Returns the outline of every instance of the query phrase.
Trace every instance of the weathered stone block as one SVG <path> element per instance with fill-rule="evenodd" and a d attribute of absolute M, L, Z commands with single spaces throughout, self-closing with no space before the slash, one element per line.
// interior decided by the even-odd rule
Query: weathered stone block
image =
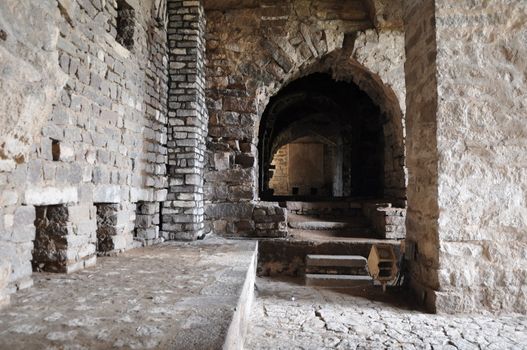
<path fill-rule="evenodd" d="M 120 186 L 112 185 L 97 185 L 93 190 L 93 201 L 96 203 L 119 203 L 121 200 L 121 190 Z"/>
<path fill-rule="evenodd" d="M 73 187 L 65 187 L 61 188 L 53 187 L 33 187 L 29 186 L 25 193 L 24 203 L 26 204 L 38 206 L 63 204 L 70 203 L 74 203 L 78 201 L 78 192 L 77 188 Z"/>
<path fill-rule="evenodd" d="M 11 270 L 11 264 L 6 260 L 3 257 L 0 261 L 0 308 L 4 307 L 9 303 L 10 299 L 7 289 L 10 278 Z"/>

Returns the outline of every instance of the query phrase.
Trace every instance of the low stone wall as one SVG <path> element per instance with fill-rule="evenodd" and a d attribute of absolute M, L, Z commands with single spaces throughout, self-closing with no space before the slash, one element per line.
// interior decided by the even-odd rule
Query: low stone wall
<path fill-rule="evenodd" d="M 232 203 L 210 204 L 206 206 L 205 215 L 208 225 L 208 230 L 220 235 L 226 236 L 247 237 L 255 238 L 264 237 L 286 237 L 288 233 L 287 228 L 287 209 L 279 206 L 278 203 L 270 202 L 245 202 L 243 203 Z"/>
<path fill-rule="evenodd" d="M 379 235 L 381 238 L 390 239 L 404 239 L 406 235 L 406 229 L 405 225 L 406 215 L 406 209 L 402 208 L 392 207 L 390 203 L 372 202 L 367 202 L 362 204 L 362 211 L 372 227 L 375 233 Z"/>
<path fill-rule="evenodd" d="M 287 201 L 287 209 L 290 213 L 298 215 L 325 216 L 325 217 L 332 216 L 356 216 L 360 214 L 362 206 L 357 202 L 338 201 L 322 202 L 311 202 L 291 201 Z"/>

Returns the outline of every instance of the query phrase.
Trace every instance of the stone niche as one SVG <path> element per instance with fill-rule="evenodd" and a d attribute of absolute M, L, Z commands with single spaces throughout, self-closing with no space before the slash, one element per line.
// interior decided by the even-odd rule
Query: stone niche
<path fill-rule="evenodd" d="M 96 261 L 95 248 L 95 233 L 94 220 L 95 216 L 94 207 L 86 206 L 49 205 L 49 206 L 36 206 L 36 217 L 35 221 L 36 233 L 34 244 L 32 264 L 34 271 L 69 273 L 94 265 Z"/>

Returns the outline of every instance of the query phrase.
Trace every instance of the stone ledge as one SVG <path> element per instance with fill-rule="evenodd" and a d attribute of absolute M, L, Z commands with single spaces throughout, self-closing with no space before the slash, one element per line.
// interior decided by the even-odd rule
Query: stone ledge
<path fill-rule="evenodd" d="M 0 315 L 0 348 L 10 349 L 51 347 L 68 348 L 110 348 L 118 346 L 123 348 L 196 349 L 241 349 L 246 329 L 246 322 L 253 298 L 257 247 L 257 241 L 234 241 L 212 237 L 203 241 L 189 243 L 172 242 L 150 247 L 130 250 L 118 256 L 99 258 L 97 266 L 70 275 L 41 273 L 34 273 L 35 286 L 12 297 L 12 303 Z"/>
<path fill-rule="evenodd" d="M 77 188 L 73 187 L 64 187 L 60 188 L 52 187 L 30 187 L 26 190 L 24 200 L 24 204 L 39 206 L 48 205 L 54 205 L 70 203 L 74 203 L 78 202 L 78 193 Z"/>

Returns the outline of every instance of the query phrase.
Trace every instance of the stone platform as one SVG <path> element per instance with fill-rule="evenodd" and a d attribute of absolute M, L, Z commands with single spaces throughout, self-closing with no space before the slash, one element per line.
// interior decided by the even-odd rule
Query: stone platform
<path fill-rule="evenodd" d="M 257 243 L 253 241 L 232 241 L 215 238 L 189 243 L 167 243 L 153 247 L 136 249 L 115 257 L 103 257 L 98 259 L 97 266 L 69 275 L 62 274 L 34 273 L 35 286 L 13 296 L 11 305 L 0 312 L 0 349 L 106 349 L 110 348 L 143 349 L 240 349 L 253 296 L 257 250 Z"/>

